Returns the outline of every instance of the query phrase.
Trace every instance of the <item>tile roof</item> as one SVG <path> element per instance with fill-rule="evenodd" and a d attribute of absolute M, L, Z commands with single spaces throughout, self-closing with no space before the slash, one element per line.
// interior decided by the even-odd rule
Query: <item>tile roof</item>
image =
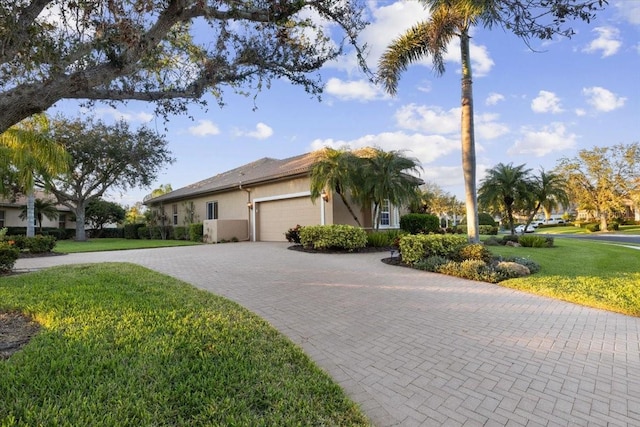
<path fill-rule="evenodd" d="M 243 186 L 272 181 L 308 173 L 317 157 L 317 152 L 312 152 L 280 160 L 266 157 L 239 167 L 189 185 L 154 198 L 145 199 L 143 203 L 148 204 L 212 193 L 219 192 Z"/>

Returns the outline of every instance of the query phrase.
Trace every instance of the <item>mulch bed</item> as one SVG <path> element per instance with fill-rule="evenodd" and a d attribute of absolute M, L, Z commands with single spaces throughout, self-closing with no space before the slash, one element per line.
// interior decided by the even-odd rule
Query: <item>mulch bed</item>
<path fill-rule="evenodd" d="M 19 258 L 33 258 L 44 257 L 55 256 L 59 256 L 68 255 L 64 253 L 49 252 L 39 253 L 21 252 L 19 256 Z"/>
<path fill-rule="evenodd" d="M 291 245 L 288 249 L 302 252 L 311 253 L 341 254 L 362 253 L 378 253 L 389 252 L 393 249 L 397 253 L 397 249 L 393 247 L 366 247 L 350 251 L 342 249 L 334 248 L 323 250 L 318 250 L 311 248 L 307 248 L 301 245 Z"/>
<path fill-rule="evenodd" d="M 40 329 L 40 325 L 22 313 L 10 311 L 11 312 L 4 312 L 0 311 L 0 360 L 6 360 L 12 355 L 29 342 L 32 337 L 37 334 Z"/>

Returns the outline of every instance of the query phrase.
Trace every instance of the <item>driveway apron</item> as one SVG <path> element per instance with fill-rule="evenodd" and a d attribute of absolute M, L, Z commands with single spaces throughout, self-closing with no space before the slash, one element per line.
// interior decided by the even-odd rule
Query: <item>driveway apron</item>
<path fill-rule="evenodd" d="M 640 426 L 640 319 L 531 295 L 494 285 L 386 265 L 380 261 L 387 253 L 357 254 L 312 254 L 287 250 L 287 243 L 239 243 L 82 254 L 17 260 L 17 269 L 36 269 L 60 264 L 125 261 L 135 263 L 172 276 L 235 301 L 264 318 L 298 345 L 339 383 L 354 401 L 358 402 L 375 426 Z"/>

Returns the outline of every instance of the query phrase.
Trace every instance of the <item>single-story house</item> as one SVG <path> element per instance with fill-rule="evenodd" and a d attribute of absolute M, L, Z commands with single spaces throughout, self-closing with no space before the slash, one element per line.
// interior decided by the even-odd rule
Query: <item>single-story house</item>
<path fill-rule="evenodd" d="M 0 228 L 7 227 L 27 227 L 27 223 L 26 219 L 21 219 L 20 215 L 27 202 L 26 196 L 20 195 L 14 199 L 6 198 L 0 198 Z M 42 220 L 42 228 L 49 228 L 75 229 L 74 215 L 68 207 L 61 205 L 56 205 L 56 209 L 59 213 L 57 219 L 51 220 L 43 215 Z M 53 197 L 41 191 L 36 191 L 35 196 L 38 199 L 56 201 Z M 35 224 L 37 230 L 40 224 L 37 221 L 37 216 Z"/>
<path fill-rule="evenodd" d="M 310 172 L 318 154 L 312 152 L 285 159 L 264 158 L 173 191 L 144 201 L 147 206 L 166 224 L 176 226 L 186 226 L 191 223 L 203 222 L 205 242 L 213 243 L 234 238 L 253 241 L 286 241 L 285 232 L 297 225 L 357 224 L 338 194 L 331 192 L 312 201 L 310 194 Z M 386 203 L 382 208 L 380 228 L 399 228 L 400 210 Z M 372 206 L 360 206 L 350 203 L 363 228 L 372 228 Z"/>

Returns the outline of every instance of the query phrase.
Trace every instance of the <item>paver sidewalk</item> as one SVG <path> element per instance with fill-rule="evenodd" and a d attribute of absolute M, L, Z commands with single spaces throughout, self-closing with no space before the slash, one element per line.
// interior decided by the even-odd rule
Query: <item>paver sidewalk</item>
<path fill-rule="evenodd" d="M 134 262 L 181 279 L 238 302 L 266 319 L 300 346 L 342 386 L 378 426 L 640 426 L 640 319 L 583 307 L 491 285 L 386 265 L 379 260 L 387 254 L 309 254 L 286 250 L 287 244 L 261 243 L 236 243 L 231 244 L 72 255 L 18 260 L 16 268 L 37 268 L 64 263 L 115 261 Z"/>

